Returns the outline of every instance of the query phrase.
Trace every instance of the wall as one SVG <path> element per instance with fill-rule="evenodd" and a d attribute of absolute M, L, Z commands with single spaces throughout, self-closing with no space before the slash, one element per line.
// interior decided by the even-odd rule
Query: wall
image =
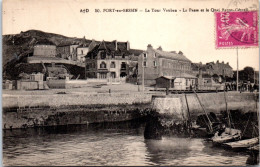
<path fill-rule="evenodd" d="M 150 109 L 151 95 L 140 94 L 118 93 L 109 94 L 107 93 L 94 94 L 89 93 L 87 94 L 67 94 L 45 95 L 19 95 L 15 96 L 11 95 L 3 95 L 3 128 L 9 129 L 12 128 L 18 128 L 40 126 L 53 126 L 58 125 L 79 124 L 83 124 L 108 121 L 108 122 L 119 121 L 124 121 L 142 117 Z"/>
<path fill-rule="evenodd" d="M 122 105 L 114 106 L 116 105 L 108 106 L 95 106 L 96 108 L 92 106 L 85 106 L 87 105 L 81 106 L 76 105 L 70 106 L 51 107 L 47 106 L 40 106 L 32 108 L 25 108 L 27 107 L 12 109 L 3 109 L 3 119 L 2 123 L 4 129 L 22 128 L 35 127 L 46 126 L 69 125 L 94 123 L 103 122 L 111 122 L 126 121 L 141 118 L 147 115 L 151 110 L 150 106 L 145 104 L 139 105 Z"/>
<path fill-rule="evenodd" d="M 182 111 L 185 116 L 186 119 L 188 111 L 187 108 L 187 104 L 188 103 L 190 114 L 193 119 L 195 119 L 198 115 L 199 114 L 204 114 L 202 107 L 201 107 L 195 94 L 188 94 L 186 96 L 187 98 L 187 102 L 186 104 L 185 96 L 183 95 L 172 95 L 167 97 L 172 97 L 172 102 L 170 98 L 161 97 L 159 101 L 155 102 L 161 104 L 155 104 L 154 106 L 156 110 L 160 113 L 165 113 L 165 108 L 167 111 L 170 105 L 172 110 L 167 112 L 170 113 L 175 117 L 174 114 L 175 110 L 181 108 Z M 252 111 L 256 112 L 256 105 L 260 105 L 256 102 L 256 98 L 255 94 L 251 93 L 227 92 L 229 93 L 226 93 L 226 97 L 228 105 L 228 109 L 231 110 L 240 110 L 244 112 Z M 218 114 L 222 111 L 226 111 L 226 105 L 225 101 L 224 94 L 223 92 L 219 93 L 202 93 L 198 94 L 198 96 L 207 113 L 212 112 L 216 114 Z M 181 107 L 174 107 L 175 102 L 175 98 L 179 98 L 181 102 Z M 160 108 L 156 106 L 165 106 Z M 180 113 L 180 109 L 179 112 L 177 113 Z"/>
<path fill-rule="evenodd" d="M 16 128 L 39 126 L 52 126 L 57 125 L 80 124 L 108 121 L 120 121 L 129 120 L 143 116 L 151 111 L 155 110 L 162 115 L 166 115 L 171 116 L 171 120 L 181 121 L 188 118 L 188 111 L 185 96 L 180 94 L 159 98 L 151 103 L 151 94 L 110 93 L 112 94 L 105 93 L 95 94 L 87 93 L 89 94 L 67 94 L 45 95 L 3 95 L 3 100 L 2 104 L 3 108 L 3 127 L 10 128 Z M 227 92 L 228 110 L 240 110 L 244 112 L 255 111 L 256 105 L 260 105 L 255 100 L 256 96 L 252 93 Z M 207 112 L 207 113 L 212 112 L 218 114 L 226 109 L 224 97 L 224 92 L 220 93 L 204 93 L 198 94 L 200 100 Z M 187 99 L 191 118 L 194 122 L 198 115 L 204 113 L 195 95 L 196 94 L 187 94 Z"/>
<path fill-rule="evenodd" d="M 70 57 L 70 46 L 69 45 L 67 46 L 58 46 L 57 49 L 57 55 L 59 55 L 60 53 L 61 58 L 66 59 Z"/>
<path fill-rule="evenodd" d="M 36 56 L 51 57 L 55 57 L 56 55 L 56 46 L 52 45 L 36 45 L 35 47 L 34 45 L 34 50 L 33 55 Z"/>
<path fill-rule="evenodd" d="M 77 59 L 77 47 L 80 45 L 70 45 L 70 50 L 71 60 L 76 61 Z"/>
<path fill-rule="evenodd" d="M 89 50 L 89 48 L 87 47 L 78 47 L 77 50 L 77 61 L 84 62 L 85 62 L 85 57 L 87 54 Z"/>

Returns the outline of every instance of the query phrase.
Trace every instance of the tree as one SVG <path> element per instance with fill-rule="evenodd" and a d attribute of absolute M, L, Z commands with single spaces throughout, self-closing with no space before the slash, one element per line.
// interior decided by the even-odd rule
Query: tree
<path fill-rule="evenodd" d="M 246 82 L 250 81 L 252 84 L 254 81 L 254 69 L 251 67 L 248 66 L 246 67 L 242 70 L 239 71 L 239 81 Z M 234 71 L 234 78 L 236 81 L 236 71 Z"/>

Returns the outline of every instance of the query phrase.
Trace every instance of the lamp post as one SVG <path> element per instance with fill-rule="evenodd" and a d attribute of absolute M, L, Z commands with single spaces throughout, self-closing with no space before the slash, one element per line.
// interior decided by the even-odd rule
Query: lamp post
<path fill-rule="evenodd" d="M 238 70 L 239 66 L 238 68 L 238 46 L 237 49 L 237 73 L 236 77 L 237 75 L 236 85 L 236 89 L 238 92 L 238 79 L 239 75 Z"/>
<path fill-rule="evenodd" d="M 144 93 L 144 56 L 145 52 L 142 57 L 143 61 L 142 62 L 142 90 Z"/>
<path fill-rule="evenodd" d="M 253 67 L 254 73 L 254 81 L 253 82 L 255 86 L 255 69 Z"/>

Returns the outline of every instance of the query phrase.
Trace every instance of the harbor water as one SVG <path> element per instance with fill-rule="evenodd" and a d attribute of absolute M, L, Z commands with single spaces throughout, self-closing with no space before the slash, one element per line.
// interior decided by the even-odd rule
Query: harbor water
<path fill-rule="evenodd" d="M 144 124 L 135 123 L 127 122 L 129 123 L 111 124 L 99 124 L 71 126 L 66 126 L 60 127 L 19 129 L 7 130 L 3 132 L 3 162 L 5 166 L 39 166 L 56 166 L 54 165 L 67 166 L 104 165 L 182 165 L 216 165 L 220 166 L 241 165 L 246 165 L 246 161 L 249 156 L 247 153 L 235 152 L 212 146 L 212 143 L 208 142 L 201 138 L 195 138 L 171 136 L 165 136 L 160 140 L 145 140 L 143 136 L 144 128 Z"/>

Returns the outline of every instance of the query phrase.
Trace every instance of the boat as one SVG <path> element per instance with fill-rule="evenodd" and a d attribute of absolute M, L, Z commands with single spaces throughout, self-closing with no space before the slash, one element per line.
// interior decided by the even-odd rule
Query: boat
<path fill-rule="evenodd" d="M 225 128 L 225 130 L 221 135 L 217 134 L 220 132 L 216 132 L 214 136 L 214 137 L 211 138 L 211 142 L 212 141 L 214 145 L 219 145 L 229 142 L 233 141 L 238 140 L 241 138 L 241 131 L 236 129 L 229 128 Z"/>
<path fill-rule="evenodd" d="M 247 139 L 234 142 L 225 143 L 224 145 L 229 148 L 234 149 L 245 149 L 256 145 L 259 144 L 259 139 L 258 137 L 254 137 L 256 138 Z"/>

